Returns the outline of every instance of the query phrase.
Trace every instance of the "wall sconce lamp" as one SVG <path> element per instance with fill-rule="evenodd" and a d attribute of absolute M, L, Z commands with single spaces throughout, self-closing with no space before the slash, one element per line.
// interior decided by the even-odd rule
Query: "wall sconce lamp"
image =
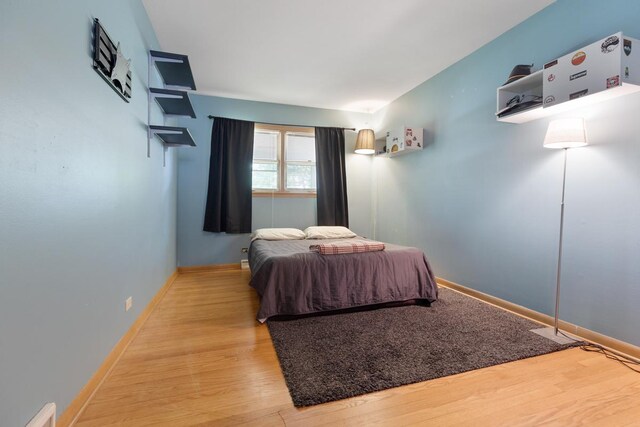
<path fill-rule="evenodd" d="M 358 132 L 355 149 L 355 153 L 359 154 L 363 154 L 370 155 L 375 153 L 375 135 L 373 129 L 362 129 Z"/>

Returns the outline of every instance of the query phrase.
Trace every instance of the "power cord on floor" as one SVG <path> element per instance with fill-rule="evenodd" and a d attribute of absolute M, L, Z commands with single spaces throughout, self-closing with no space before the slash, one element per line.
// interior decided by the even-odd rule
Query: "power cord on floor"
<path fill-rule="evenodd" d="M 629 369 L 637 373 L 640 373 L 640 369 L 633 368 L 636 366 L 640 366 L 640 362 L 621 354 L 615 353 L 598 344 L 591 343 L 587 341 L 581 340 L 577 340 L 570 336 L 564 333 L 560 330 L 557 331 L 565 337 L 577 343 L 582 343 L 580 346 L 581 350 L 589 352 L 595 352 L 603 354 L 607 358 L 618 362 Z"/>

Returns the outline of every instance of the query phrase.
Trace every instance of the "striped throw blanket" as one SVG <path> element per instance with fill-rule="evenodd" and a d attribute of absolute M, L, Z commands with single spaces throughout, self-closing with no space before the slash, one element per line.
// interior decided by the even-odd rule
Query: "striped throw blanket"
<path fill-rule="evenodd" d="M 352 241 L 350 242 L 326 243 L 322 244 L 312 245 L 308 248 L 313 252 L 317 252 L 323 255 L 332 255 L 369 252 L 377 251 L 381 251 L 385 249 L 385 243 L 374 241 Z"/>

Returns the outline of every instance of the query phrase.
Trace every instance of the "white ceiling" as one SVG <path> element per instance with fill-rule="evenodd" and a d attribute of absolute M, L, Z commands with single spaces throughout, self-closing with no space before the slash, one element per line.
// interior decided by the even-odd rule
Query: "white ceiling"
<path fill-rule="evenodd" d="M 188 54 L 199 93 L 234 98 L 325 108 L 373 112 L 474 51 L 553 2 L 554 0 L 223 0 L 142 0 L 164 51 Z"/>

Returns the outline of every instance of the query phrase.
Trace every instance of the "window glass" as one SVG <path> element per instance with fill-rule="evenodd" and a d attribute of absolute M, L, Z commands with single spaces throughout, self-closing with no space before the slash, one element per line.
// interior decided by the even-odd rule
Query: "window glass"
<path fill-rule="evenodd" d="M 305 191 L 311 191 L 316 189 L 315 144 L 315 136 L 312 134 L 287 133 L 285 143 L 286 177 L 286 189 L 300 190 Z"/>
<path fill-rule="evenodd" d="M 316 159 L 315 152 L 315 139 L 314 135 L 295 134 L 289 133 L 286 136 L 286 141 L 287 145 L 286 150 L 286 161 L 302 161 L 315 163 Z"/>
<path fill-rule="evenodd" d="M 254 160 L 252 172 L 252 189 L 278 190 L 278 164 L 275 162 L 255 162 Z"/>
<path fill-rule="evenodd" d="M 278 161 L 278 142 L 279 136 L 278 132 L 256 131 L 254 139 L 254 147 L 253 160 L 267 160 Z"/>
<path fill-rule="evenodd" d="M 286 173 L 287 181 L 286 185 L 287 189 L 308 190 L 316 190 L 316 169 L 315 164 L 311 165 L 288 164 Z"/>
<path fill-rule="evenodd" d="M 282 193 L 290 192 L 297 193 L 303 192 L 314 193 L 316 188 L 315 137 L 312 129 L 302 127 L 300 132 L 293 131 L 297 128 L 291 128 L 265 125 L 266 129 L 255 128 L 254 148 L 252 174 L 252 189 L 258 192 L 267 192 L 276 191 Z"/>

